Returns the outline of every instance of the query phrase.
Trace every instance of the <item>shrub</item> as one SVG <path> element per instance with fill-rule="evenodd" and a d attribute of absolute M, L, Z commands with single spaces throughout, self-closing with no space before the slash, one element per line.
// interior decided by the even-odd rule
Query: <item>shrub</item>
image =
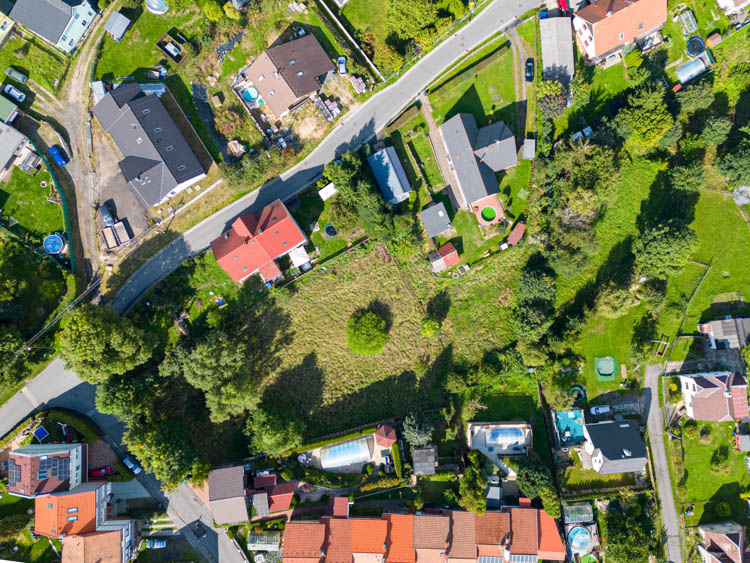
<path fill-rule="evenodd" d="M 724 518 L 731 516 L 731 508 L 730 504 L 726 501 L 721 501 L 715 505 L 714 509 L 717 516 Z"/>
<path fill-rule="evenodd" d="M 715 449 L 712 455 L 710 463 L 711 465 L 711 470 L 717 473 L 725 473 L 728 469 L 729 453 L 729 449 L 725 444 Z"/>
<path fill-rule="evenodd" d="M 289 481 L 293 479 L 294 475 L 292 470 L 290 468 L 286 468 L 281 471 L 281 476 L 285 481 Z"/>
<path fill-rule="evenodd" d="M 428 318 L 422 321 L 421 329 L 421 333 L 423 337 L 430 338 L 435 338 L 439 336 L 441 327 L 439 322 L 437 320 Z"/>
<path fill-rule="evenodd" d="M 346 332 L 347 341 L 347 345 L 350 350 L 356 353 L 366 355 L 375 355 L 379 353 L 383 350 L 387 338 L 385 320 L 373 312 L 360 311 L 353 314 L 348 321 Z"/>
<path fill-rule="evenodd" d="M 354 495 L 356 496 L 363 493 L 384 489 L 388 489 L 401 486 L 403 484 L 401 479 L 396 476 L 388 476 L 386 477 L 382 477 L 374 481 L 363 484 Z"/>
<path fill-rule="evenodd" d="M 373 473 L 373 464 L 367 463 L 363 468 L 363 473 L 367 475 L 367 476 L 371 476 Z"/>

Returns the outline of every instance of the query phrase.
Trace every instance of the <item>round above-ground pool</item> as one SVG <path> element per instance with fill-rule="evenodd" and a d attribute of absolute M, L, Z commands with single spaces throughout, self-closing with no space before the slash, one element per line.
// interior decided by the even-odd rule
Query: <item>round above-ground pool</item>
<path fill-rule="evenodd" d="M 494 220 L 497 216 L 497 212 L 492 206 L 486 206 L 481 211 L 481 216 L 484 221 L 490 222 Z"/>
<path fill-rule="evenodd" d="M 259 95 L 257 89 L 253 87 L 249 87 L 243 91 L 243 98 L 249 102 L 253 102 L 258 99 Z"/>
<path fill-rule="evenodd" d="M 692 57 L 696 57 L 705 51 L 705 43 L 701 38 L 697 37 L 692 37 L 687 41 L 686 50 L 688 54 Z"/>
<path fill-rule="evenodd" d="M 45 251 L 52 255 L 56 255 L 60 253 L 65 245 L 65 242 L 61 236 L 57 233 L 53 233 L 44 238 L 43 245 Z"/>
<path fill-rule="evenodd" d="M 586 554 L 591 551 L 593 544 L 593 539 L 590 532 L 585 527 L 578 526 L 571 529 L 568 535 L 568 541 L 572 552 L 582 555 Z"/>
<path fill-rule="evenodd" d="M 327 237 L 330 238 L 337 237 L 338 233 L 336 229 L 333 225 L 329 224 L 324 228 L 324 231 Z"/>

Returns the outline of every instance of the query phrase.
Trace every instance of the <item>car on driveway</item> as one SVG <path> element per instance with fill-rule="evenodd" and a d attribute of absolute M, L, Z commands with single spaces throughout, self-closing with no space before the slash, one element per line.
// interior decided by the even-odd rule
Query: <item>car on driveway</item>
<path fill-rule="evenodd" d="M 58 166 L 64 167 L 70 162 L 66 155 L 60 147 L 55 145 L 48 149 L 48 154 L 51 156 Z"/>
<path fill-rule="evenodd" d="M 28 80 L 28 76 L 19 71 L 14 68 L 9 66 L 5 70 L 5 74 L 9 77 L 18 82 L 24 83 Z"/>
<path fill-rule="evenodd" d="M 136 475 L 143 471 L 143 470 L 128 457 L 126 457 L 122 460 L 128 469 L 129 469 Z"/>
<path fill-rule="evenodd" d="M 339 75 L 347 75 L 346 60 L 347 60 L 345 56 L 341 56 L 337 58 L 337 63 L 338 71 Z"/>
<path fill-rule="evenodd" d="M 534 59 L 530 58 L 526 60 L 525 69 L 525 76 L 526 82 L 534 82 Z"/>
<path fill-rule="evenodd" d="M 194 525 L 191 528 L 195 536 L 199 539 L 206 537 L 207 531 L 204 525 L 200 521 L 196 521 Z"/>
<path fill-rule="evenodd" d="M 167 547 L 168 540 L 166 539 L 154 538 L 156 539 L 150 539 L 146 540 L 146 549 L 162 549 Z"/>
<path fill-rule="evenodd" d="M 592 415 L 597 415 L 606 414 L 610 412 L 610 406 L 606 405 L 601 405 L 597 406 L 591 407 L 590 411 Z"/>
<path fill-rule="evenodd" d="M 112 473 L 112 466 L 107 466 L 97 469 L 93 469 L 89 471 L 89 478 L 94 479 L 103 478 Z"/>
<path fill-rule="evenodd" d="M 11 84 L 7 84 L 3 90 L 6 95 L 14 101 L 18 103 L 22 103 L 26 100 L 26 95 Z"/>
<path fill-rule="evenodd" d="M 114 217 L 107 203 L 103 203 L 100 207 L 100 211 L 102 218 L 103 223 L 105 227 L 110 227 L 114 225 Z"/>

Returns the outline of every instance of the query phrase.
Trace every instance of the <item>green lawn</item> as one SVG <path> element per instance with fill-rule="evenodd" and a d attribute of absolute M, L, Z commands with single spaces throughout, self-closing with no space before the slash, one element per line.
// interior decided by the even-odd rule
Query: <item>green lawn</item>
<path fill-rule="evenodd" d="M 412 153 L 416 155 L 417 163 L 425 177 L 430 188 L 435 188 L 443 184 L 444 181 L 437 162 L 429 139 L 427 135 L 418 135 L 411 138 L 409 143 Z"/>
<path fill-rule="evenodd" d="M 479 127 L 500 120 L 504 121 L 513 131 L 516 127 L 515 88 L 514 83 L 512 50 L 506 44 L 496 48 L 504 50 L 496 60 L 475 74 L 470 73 L 465 77 L 451 79 L 436 90 L 430 92 L 429 96 L 436 122 L 441 123 L 458 113 L 464 112 L 473 114 Z"/>
<path fill-rule="evenodd" d="M 16 29 L 15 33 L 17 37 L 8 39 L 0 51 L 0 66 L 4 68 L 11 66 L 25 74 L 33 81 L 54 93 L 62 84 L 69 66 L 69 61 L 62 55 L 54 52 L 52 48 L 46 46 L 38 39 L 31 36 L 27 39 Z M 20 87 L 28 93 L 34 90 L 33 85 Z M 10 80 L 3 76 L 6 82 Z"/>
<path fill-rule="evenodd" d="M 685 498 L 680 499 L 684 503 L 725 500 L 738 497 L 740 492 L 750 486 L 750 478 L 744 462 L 745 454 L 734 449 L 735 443 L 733 432 L 734 423 L 726 422 L 722 423 L 704 422 L 698 422 L 698 428 L 708 427 L 710 431 L 710 443 L 702 444 L 699 438 L 693 439 L 683 436 L 683 444 L 685 455 L 685 470 L 687 474 L 685 481 L 685 485 L 687 492 Z M 713 471 L 711 467 L 711 459 L 718 447 L 727 447 L 729 451 L 729 460 L 727 472 Z"/>
<path fill-rule="evenodd" d="M 427 504 L 433 503 L 436 504 L 444 504 L 444 492 L 449 489 L 453 489 L 457 492 L 456 481 L 431 481 L 425 478 L 420 478 L 418 484 L 418 488 L 423 500 Z"/>
<path fill-rule="evenodd" d="M 41 537 L 35 542 L 32 538 L 27 526 L 15 539 L 0 545 L 0 557 L 6 557 L 14 560 L 32 563 L 51 563 L 59 560 L 46 537 Z M 34 506 L 34 501 L 7 494 L 0 497 L 0 519 L 7 516 L 23 514 Z M 57 549 L 61 550 L 61 544 L 59 540 L 52 540 Z M 29 521 L 33 528 L 33 515 L 28 515 Z M 10 550 L 15 546 L 20 549 L 15 553 Z"/>
<path fill-rule="evenodd" d="M 631 473 L 608 475 L 599 475 L 595 470 L 587 470 L 577 467 L 573 468 L 569 467 L 565 471 L 563 479 L 563 486 L 571 491 L 579 491 L 633 486 L 635 482 L 633 474 Z"/>
<path fill-rule="evenodd" d="M 743 498 L 728 498 L 724 500 L 729 503 L 731 510 L 730 517 L 720 516 L 716 513 L 716 509 L 718 502 L 705 502 L 691 503 L 690 508 L 691 514 L 684 514 L 685 524 L 688 527 L 697 526 L 701 524 L 727 520 L 732 520 L 744 526 L 748 525 L 748 507 L 747 500 Z"/>
<path fill-rule="evenodd" d="M 300 204 L 292 213 L 296 221 L 312 243 L 319 251 L 321 260 L 333 255 L 347 247 L 350 242 L 354 241 L 357 237 L 354 232 L 342 232 L 341 225 L 337 225 L 331 214 L 331 200 L 324 202 L 319 197 L 316 186 L 299 196 Z M 332 238 L 325 237 L 322 230 L 330 223 L 339 230 L 339 235 Z M 310 227 L 317 222 L 321 230 L 313 232 Z M 314 249 L 308 248 L 309 252 Z"/>
<path fill-rule="evenodd" d="M 498 177 L 503 206 L 505 213 L 511 220 L 515 221 L 525 212 L 530 189 L 530 183 L 532 167 L 532 161 L 526 160 L 520 160 L 518 165 L 506 172 L 501 172 Z"/>
<path fill-rule="evenodd" d="M 353 35 L 361 37 L 365 32 L 371 32 L 378 42 L 383 43 L 386 41 L 387 28 L 386 17 L 391 0 L 350 0 L 345 5 L 341 12 L 345 20 L 349 22 L 351 28 L 357 33 Z"/>
<path fill-rule="evenodd" d="M 5 183 L 0 184 L 0 206 L 2 213 L 18 222 L 12 229 L 19 234 L 29 233 L 37 245 L 45 236 L 53 232 L 61 232 L 65 230 L 63 212 L 62 206 L 46 201 L 53 189 L 50 175 L 45 169 L 34 176 L 23 172 L 20 168 L 14 167 L 10 176 Z M 46 187 L 41 187 L 41 182 L 46 182 Z"/>
<path fill-rule="evenodd" d="M 480 228 L 475 215 L 471 211 L 461 210 L 455 212 L 451 220 L 457 235 L 452 237 L 440 236 L 436 240 L 439 246 L 448 242 L 453 243 L 461 258 L 462 262 L 471 264 L 479 259 L 488 251 L 497 249 L 498 244 L 504 236 L 496 234 L 483 241 Z M 438 201 L 444 201 L 447 209 L 449 204 L 442 195 L 442 191 L 434 198 Z"/>

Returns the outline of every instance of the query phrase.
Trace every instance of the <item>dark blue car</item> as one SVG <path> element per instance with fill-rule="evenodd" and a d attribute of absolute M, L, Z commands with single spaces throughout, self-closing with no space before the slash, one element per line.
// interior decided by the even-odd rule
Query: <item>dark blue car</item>
<path fill-rule="evenodd" d="M 48 153 L 53 159 L 60 167 L 64 167 L 68 164 L 69 160 L 61 148 L 56 145 L 48 148 Z"/>

